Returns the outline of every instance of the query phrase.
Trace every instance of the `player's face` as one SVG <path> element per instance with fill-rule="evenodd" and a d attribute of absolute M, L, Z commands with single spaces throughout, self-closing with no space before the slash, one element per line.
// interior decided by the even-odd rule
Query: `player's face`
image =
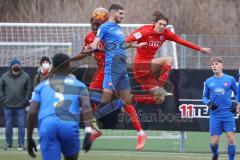
<path fill-rule="evenodd" d="M 113 16 L 116 23 L 121 23 L 125 15 L 124 14 L 124 10 L 118 10 L 114 12 Z"/>
<path fill-rule="evenodd" d="M 101 23 L 93 21 L 92 20 L 91 25 L 92 31 L 96 34 L 98 29 L 101 24 Z"/>
<path fill-rule="evenodd" d="M 159 33 L 162 33 L 167 26 L 167 21 L 163 20 L 160 20 L 156 23 L 155 24 L 154 30 Z"/>
<path fill-rule="evenodd" d="M 211 67 L 214 74 L 217 74 L 221 73 L 223 68 L 223 64 L 219 62 L 212 62 Z"/>

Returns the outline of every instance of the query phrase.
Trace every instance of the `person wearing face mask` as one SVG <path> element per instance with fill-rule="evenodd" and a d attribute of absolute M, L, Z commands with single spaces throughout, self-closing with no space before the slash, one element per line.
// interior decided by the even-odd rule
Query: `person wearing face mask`
<path fill-rule="evenodd" d="M 33 84 L 34 88 L 42 81 L 48 78 L 49 74 L 51 71 L 51 62 L 49 58 L 45 56 L 43 56 L 40 61 L 40 66 L 38 70 L 38 72 L 34 79 L 34 83 Z"/>
<path fill-rule="evenodd" d="M 162 45 L 166 40 L 170 40 L 205 54 L 211 54 L 211 48 L 204 48 L 192 43 L 185 40 L 180 37 L 167 28 L 168 22 L 168 18 L 158 11 L 153 12 L 153 24 L 145 25 L 136 30 L 132 33 L 126 38 L 127 48 L 136 48 L 136 55 L 134 59 L 133 70 L 135 80 L 139 83 L 143 90 L 147 91 L 152 95 L 140 97 L 134 101 L 136 101 L 144 103 L 148 102 L 150 104 L 160 104 L 164 102 L 165 96 L 172 95 L 165 90 L 167 84 L 169 86 L 167 82 L 169 73 L 171 69 L 172 63 L 172 57 L 154 57 L 157 51 Z"/>
<path fill-rule="evenodd" d="M 25 109 L 29 103 L 29 99 L 31 98 L 32 88 L 30 76 L 25 72 L 22 69 L 20 61 L 16 58 L 14 58 L 10 63 L 10 67 L 8 71 L 3 74 L 0 79 L 0 99 L 4 105 L 5 126 L 6 126 L 5 134 L 6 138 L 6 143 L 5 150 L 10 149 L 12 148 L 13 138 L 12 140 L 13 131 L 12 126 L 13 128 L 14 121 L 15 119 L 18 129 L 18 150 L 24 150 L 25 124 L 26 113 L 26 109 Z"/>

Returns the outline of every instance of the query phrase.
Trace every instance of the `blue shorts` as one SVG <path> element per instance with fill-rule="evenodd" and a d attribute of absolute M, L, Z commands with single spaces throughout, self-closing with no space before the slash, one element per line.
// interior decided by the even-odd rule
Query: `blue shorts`
<path fill-rule="evenodd" d="M 108 68 L 108 72 L 105 72 L 104 76 L 103 87 L 105 89 L 113 90 L 117 91 L 124 90 L 130 90 L 130 84 L 128 75 L 126 65 L 126 59 L 123 57 L 114 57 L 111 64 L 107 66 L 104 67 Z"/>
<path fill-rule="evenodd" d="M 42 121 L 40 126 L 39 129 L 40 145 L 42 157 L 43 160 L 56 160 L 61 159 L 61 153 L 65 156 L 72 156 L 78 153 L 80 149 L 79 128 L 79 126 L 75 124 L 74 125 L 70 123 L 61 121 L 61 120 L 50 118 L 47 118 Z"/>
<path fill-rule="evenodd" d="M 236 127 L 234 117 L 221 117 L 211 116 L 209 122 L 210 120 L 210 128 L 209 128 L 211 136 L 217 135 L 221 135 L 223 131 L 226 132 L 236 132 Z"/>

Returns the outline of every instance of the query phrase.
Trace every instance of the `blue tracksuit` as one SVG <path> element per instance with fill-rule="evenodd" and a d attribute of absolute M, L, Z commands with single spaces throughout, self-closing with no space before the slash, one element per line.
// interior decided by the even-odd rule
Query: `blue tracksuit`
<path fill-rule="evenodd" d="M 202 99 L 203 103 L 207 105 L 209 102 L 218 106 L 216 110 L 210 110 L 210 131 L 211 135 L 221 135 L 222 131 L 229 132 L 235 132 L 236 130 L 235 121 L 233 115 L 233 114 L 230 110 L 232 104 L 231 95 L 233 90 L 234 93 L 236 97 L 237 93 L 237 87 L 235 79 L 232 76 L 224 74 L 222 77 L 217 77 L 213 76 L 207 79 L 204 84 L 203 96 Z"/>

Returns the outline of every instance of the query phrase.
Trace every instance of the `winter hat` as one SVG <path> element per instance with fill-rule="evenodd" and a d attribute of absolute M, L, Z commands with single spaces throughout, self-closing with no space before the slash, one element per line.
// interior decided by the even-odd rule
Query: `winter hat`
<path fill-rule="evenodd" d="M 10 67 L 11 67 L 16 64 L 22 65 L 21 64 L 20 60 L 19 60 L 16 58 L 15 58 L 11 60 L 13 61 L 10 62 Z"/>

